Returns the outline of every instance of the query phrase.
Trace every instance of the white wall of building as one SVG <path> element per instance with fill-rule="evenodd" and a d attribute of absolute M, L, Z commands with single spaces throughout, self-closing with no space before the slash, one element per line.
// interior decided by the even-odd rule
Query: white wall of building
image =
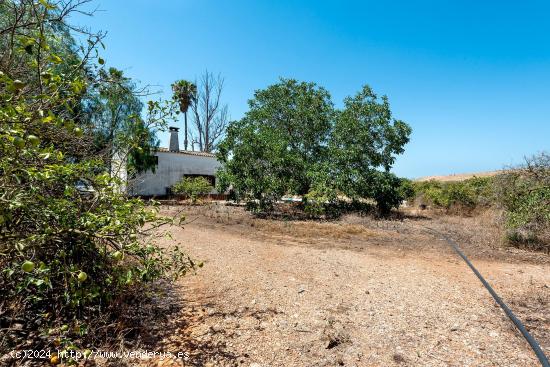
<path fill-rule="evenodd" d="M 127 182 L 128 178 L 127 169 L 126 155 L 125 155 L 120 152 L 115 152 L 111 159 L 111 171 L 110 173 L 111 177 L 116 177 L 121 181 L 121 186 L 118 188 L 120 192 L 126 193 L 127 187 Z"/>
<path fill-rule="evenodd" d="M 160 196 L 167 194 L 166 188 L 172 186 L 184 177 L 184 175 L 204 175 L 215 176 L 218 169 L 221 165 L 214 156 L 190 152 L 178 152 L 160 151 L 156 153 L 158 160 L 158 164 L 154 172 L 148 171 L 139 175 L 130 182 L 130 194 L 134 195 L 151 196 Z M 212 190 L 213 194 L 218 192 Z"/>

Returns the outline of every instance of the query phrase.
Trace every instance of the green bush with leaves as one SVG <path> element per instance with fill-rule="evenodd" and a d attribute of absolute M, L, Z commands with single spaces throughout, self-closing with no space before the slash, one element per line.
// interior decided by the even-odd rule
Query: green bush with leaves
<path fill-rule="evenodd" d="M 495 204 L 493 178 L 489 177 L 475 177 L 467 180 L 452 182 L 442 182 L 434 180 L 413 183 L 414 191 L 417 198 L 425 204 L 440 208 L 449 209 L 453 208 L 472 209 L 483 206 L 489 206 Z"/>
<path fill-rule="evenodd" d="M 550 155 L 544 152 L 526 159 L 525 164 L 496 178 L 495 183 L 496 196 L 499 203 L 505 210 L 506 218 L 506 224 L 509 239 L 516 242 L 527 242 L 540 244 L 548 251 L 550 251 Z"/>
<path fill-rule="evenodd" d="M 304 206 L 304 211 L 312 217 L 318 217 L 324 215 L 334 215 L 336 211 L 335 203 L 336 204 L 338 200 L 335 189 L 334 191 L 331 186 L 322 181 L 315 181 L 317 182 L 303 198 Z"/>
<path fill-rule="evenodd" d="M 370 195 L 376 202 L 379 212 L 383 215 L 389 214 L 392 208 L 398 208 L 401 203 L 405 198 L 400 190 L 401 186 L 401 180 L 395 175 L 389 172 L 381 172 L 377 171 L 372 174 L 373 180 L 371 185 L 372 189 L 372 193 Z"/>
<path fill-rule="evenodd" d="M 526 159 L 525 165 L 512 168 L 494 177 L 476 177 L 462 181 L 452 182 L 442 182 L 433 180 L 424 182 L 412 182 L 414 200 L 437 208 L 450 209 L 466 209 L 470 211 L 477 208 L 487 208 L 492 207 L 503 210 L 505 218 L 505 226 L 507 233 L 507 237 L 511 242 L 526 243 L 536 246 L 540 246 L 548 252 L 550 248 L 550 156 L 544 152 Z"/>
<path fill-rule="evenodd" d="M 416 195 L 415 190 L 415 185 L 413 181 L 409 179 L 405 178 L 400 178 L 400 182 L 398 190 L 399 190 L 399 196 L 405 200 L 410 201 L 414 201 Z"/>
<path fill-rule="evenodd" d="M 88 44 L 90 48 L 81 53 L 69 52 L 70 58 L 58 52 L 59 30 L 68 30 L 64 20 L 72 7 L 59 9 L 45 1 L 2 2 L 2 6 L 11 11 L 17 10 L 20 17 L 2 15 L 0 44 L 2 51 L 0 78 L 0 268 L 0 310 L 0 327 L 9 328 L 15 320 L 24 326 L 20 332 L 10 333 L 1 339 L 0 355 L 27 339 L 35 350 L 61 336 L 63 341 L 59 349 L 70 347 L 78 337 L 80 348 L 86 343 L 86 331 L 95 318 L 108 310 L 111 304 L 119 302 L 129 290 L 165 277 L 176 277 L 193 268 L 195 264 L 177 248 L 166 252 L 153 241 L 160 225 L 174 223 L 174 219 L 159 217 L 157 206 L 147 204 L 138 199 L 130 199 L 121 193 L 119 180 L 109 175 L 109 159 L 93 149 L 94 131 L 82 112 L 89 89 L 102 83 L 91 71 L 95 47 L 100 41 L 93 37 Z M 8 42 L 11 33 L 13 42 Z"/>
<path fill-rule="evenodd" d="M 211 192 L 213 188 L 209 181 L 205 178 L 201 176 L 196 177 L 184 177 L 172 187 L 172 192 L 179 194 L 183 194 L 187 196 L 191 199 L 193 203 L 196 203 L 198 199 L 201 195 L 205 195 Z"/>

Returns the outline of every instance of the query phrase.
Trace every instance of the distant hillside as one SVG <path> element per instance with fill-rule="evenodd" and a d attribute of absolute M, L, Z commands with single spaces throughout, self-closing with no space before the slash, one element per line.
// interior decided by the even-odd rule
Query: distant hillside
<path fill-rule="evenodd" d="M 457 181 L 461 181 L 475 177 L 489 177 L 497 175 L 504 172 L 503 170 L 498 170 L 495 171 L 471 173 L 453 174 L 449 175 L 433 176 L 428 176 L 415 179 L 415 180 L 420 182 L 424 181 L 435 180 L 444 182 Z"/>

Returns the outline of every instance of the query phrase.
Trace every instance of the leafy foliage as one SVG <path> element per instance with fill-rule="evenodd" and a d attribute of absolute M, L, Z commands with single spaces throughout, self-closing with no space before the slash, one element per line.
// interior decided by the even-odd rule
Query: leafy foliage
<path fill-rule="evenodd" d="M 329 187 L 331 186 L 317 182 L 303 197 L 305 203 L 304 207 L 304 211 L 308 214 L 314 217 L 318 217 L 322 215 L 331 214 L 331 215 L 335 214 L 336 210 L 335 204 L 337 203 L 337 199 L 336 192 Z"/>
<path fill-rule="evenodd" d="M 174 100 L 178 103 L 180 108 L 180 112 L 184 114 L 184 149 L 187 150 L 188 148 L 188 134 L 187 113 L 189 108 L 192 103 L 196 103 L 197 97 L 197 89 L 196 85 L 188 81 L 184 80 L 179 80 L 172 84 L 173 96 Z"/>
<path fill-rule="evenodd" d="M 476 177 L 467 180 L 455 182 L 441 182 L 437 181 L 417 182 L 412 183 L 416 200 L 432 206 L 447 209 L 466 209 L 468 213 L 477 208 L 495 207 L 503 209 L 506 221 L 507 237 L 513 242 L 537 244 L 541 245 L 548 251 L 550 242 L 550 158 L 546 152 L 527 159 L 525 165 L 513 168 L 494 177 Z"/>
<path fill-rule="evenodd" d="M 272 203 L 286 193 L 292 193 L 303 195 L 308 193 L 313 183 L 312 179 L 320 163 L 328 158 L 328 139 L 330 131 L 333 109 L 328 92 L 312 83 L 301 83 L 294 80 L 282 80 L 279 84 L 273 85 L 264 90 L 256 91 L 254 98 L 249 103 L 250 109 L 242 120 L 230 123 L 226 138 L 219 146 L 219 157 L 226 164 L 220 175 L 222 191 L 231 183 L 242 199 L 257 201 L 262 209 L 270 207 Z"/>
<path fill-rule="evenodd" d="M 415 198 L 416 193 L 415 192 L 415 184 L 412 180 L 405 178 L 400 178 L 399 193 L 400 197 L 402 197 L 404 201 L 405 200 L 409 201 L 413 201 Z"/>
<path fill-rule="evenodd" d="M 85 116 L 94 136 L 94 146 L 97 151 L 104 155 L 107 161 L 119 159 L 127 161 L 130 177 L 140 172 L 155 168 L 154 151 L 158 148 L 159 142 L 155 135 L 156 131 L 165 129 L 168 121 L 174 118 L 175 112 L 175 105 L 169 103 L 149 102 L 147 106 L 147 115 L 145 119 L 141 116 L 144 105 L 140 98 L 145 91 L 137 87 L 136 83 L 124 75 L 121 70 L 112 67 L 107 70 L 99 70 L 100 81 L 95 88 L 90 89 L 83 103 Z M 163 117 L 157 118 L 159 114 Z"/>
<path fill-rule="evenodd" d="M 213 188 L 209 181 L 203 177 L 200 176 L 196 177 L 184 177 L 172 187 L 174 193 L 178 193 L 187 195 L 191 199 L 193 203 L 196 203 L 200 195 L 204 195 L 209 193 Z"/>
<path fill-rule="evenodd" d="M 411 129 L 403 121 L 392 120 L 388 102 L 385 96 L 380 103 L 369 87 L 365 86 L 358 95 L 346 99 L 344 111 L 335 110 L 329 94 L 325 89 L 313 83 L 298 82 L 292 79 L 282 79 L 279 83 L 255 92 L 253 99 L 249 101 L 250 109 L 242 120 L 232 122 L 229 126 L 226 137 L 219 147 L 218 157 L 225 165 L 219 174 L 221 191 L 232 185 L 239 198 L 258 205 L 261 210 L 268 209 L 284 195 L 299 195 L 303 197 L 309 210 L 318 211 L 325 203 L 334 202 L 341 194 L 353 199 L 374 199 L 379 205 L 380 210 L 386 212 L 401 201 L 398 190 L 399 180 L 388 172 L 397 154 L 402 153 Z"/>
<path fill-rule="evenodd" d="M 332 167 L 337 189 L 351 199 L 370 198 L 375 200 L 381 212 L 386 213 L 393 207 L 397 207 L 402 199 L 398 194 L 399 179 L 393 175 L 389 171 L 395 160 L 396 155 L 403 153 L 405 144 L 409 141 L 411 129 L 407 124 L 402 121 L 392 119 L 389 103 L 385 95 L 380 101 L 370 87 L 364 86 L 362 90 L 353 97 L 345 98 L 345 108 L 338 115 L 330 143 L 332 158 L 335 162 Z"/>
<path fill-rule="evenodd" d="M 494 188 L 494 179 L 490 177 L 475 177 L 467 180 L 454 182 L 442 182 L 434 180 L 423 182 L 414 182 L 414 189 L 417 196 L 428 205 L 449 209 L 458 206 L 465 209 L 472 209 L 482 206 L 488 206 L 495 203 Z"/>
<path fill-rule="evenodd" d="M 545 245 L 547 251 L 550 250 L 550 155 L 542 153 L 526 159 L 526 164 L 501 176 L 496 179 L 496 189 L 498 201 L 506 211 L 506 224 L 509 231 L 508 235 L 510 239 L 521 242 L 539 242 Z"/>
<path fill-rule="evenodd" d="M 157 215 L 158 210 L 137 199 L 130 199 L 121 194 L 119 188 L 123 183 L 109 175 L 109 160 L 93 148 L 94 133 L 83 111 L 89 88 L 103 89 L 104 78 L 91 72 L 93 60 L 89 58 L 99 40 L 91 38 L 88 51 L 77 53 L 67 46 L 69 58 L 56 53 L 59 28 L 66 38 L 64 18 L 68 13 L 46 2 L 2 2 L 11 10 L 23 11 L 23 18 L 10 18 L 2 25 L 1 42 L 3 55 L 10 54 L 12 60 L 3 58 L 1 64 L 5 71 L 0 72 L 0 267 L 0 307 L 5 311 L 0 317 L 0 324 L 11 323 L 10 318 L 23 319 L 31 330 L 38 325 L 51 332 L 42 334 L 42 342 L 62 334 L 67 344 L 59 348 L 69 347 L 73 335 L 83 342 L 87 323 L 119 299 L 132 287 L 140 286 L 162 277 L 177 276 L 194 267 L 194 263 L 176 248 L 169 252 L 161 249 L 150 236 L 160 226 L 174 221 Z M 2 353 L 29 335 L 11 335 L 2 339 Z M 163 113 L 156 102 L 152 102 L 149 109 L 154 119 L 162 119 Z M 12 48 L 6 39 L 14 28 L 18 37 Z M 78 328 L 78 332 L 59 325 L 62 320 Z M 120 106 L 112 99 L 113 108 Z M 13 59 L 22 63 L 15 66 Z"/>
<path fill-rule="evenodd" d="M 195 84 L 186 80 L 179 80 L 172 84 L 172 87 L 174 95 L 174 99 L 178 102 L 180 109 L 181 113 L 187 113 L 188 109 L 192 102 L 196 99 L 197 89 Z"/>

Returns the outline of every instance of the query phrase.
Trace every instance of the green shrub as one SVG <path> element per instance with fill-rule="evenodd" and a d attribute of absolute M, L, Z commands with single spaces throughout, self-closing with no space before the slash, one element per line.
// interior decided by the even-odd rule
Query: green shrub
<path fill-rule="evenodd" d="M 502 175 L 496 180 L 495 187 L 499 204 L 504 208 L 506 216 L 506 225 L 508 232 L 508 238 L 513 242 L 538 242 L 550 250 L 550 156 L 546 152 L 527 159 L 527 164 Z"/>
<path fill-rule="evenodd" d="M 403 200 L 413 201 L 414 200 L 416 195 L 414 182 L 412 180 L 405 178 L 400 178 L 400 184 L 398 189 L 399 193 L 399 195 L 402 199 Z"/>
<path fill-rule="evenodd" d="M 442 182 L 434 180 L 413 183 L 415 195 L 419 200 L 423 201 L 427 204 L 436 207 L 447 209 L 458 207 L 470 210 L 480 206 L 488 206 L 495 203 L 493 184 L 493 178 L 485 178 L 475 177 L 467 180 L 454 182 Z"/>
<path fill-rule="evenodd" d="M 390 172 L 382 172 L 376 171 L 373 175 L 372 193 L 371 196 L 376 202 L 376 206 L 381 214 L 385 215 L 389 214 L 392 208 L 398 208 L 401 203 L 405 198 L 401 189 L 402 180 Z"/>
<path fill-rule="evenodd" d="M 550 156 L 546 153 L 542 153 L 527 159 L 525 165 L 511 169 L 504 173 L 491 177 L 480 178 L 476 177 L 466 180 L 457 182 L 442 182 L 433 180 L 425 182 L 413 182 L 414 195 L 417 200 L 437 208 L 451 209 L 456 208 L 464 208 L 469 210 L 481 207 L 497 207 L 503 209 L 506 220 L 505 225 L 507 232 L 506 236 L 510 242 L 541 246 L 548 251 L 550 247 Z"/>
<path fill-rule="evenodd" d="M 433 180 L 423 182 L 414 182 L 413 185 L 415 193 L 415 197 L 419 200 L 426 204 L 431 205 L 438 207 L 447 207 L 447 201 L 443 190 L 443 186 L 441 182 Z"/>
<path fill-rule="evenodd" d="M 17 320 L 24 325 L 21 332 L 6 333 L 0 340 L 0 355 L 25 342 L 33 349 L 39 349 L 56 338 L 63 340 L 57 349 L 85 345 L 90 324 L 100 321 L 112 304 L 120 304 L 127 293 L 159 278 L 177 276 L 194 267 L 194 263 L 177 249 L 165 251 L 155 243 L 152 229 L 173 221 L 159 216 L 155 205 L 150 206 L 138 199 L 131 199 L 120 193 L 121 182 L 109 175 L 105 156 L 91 149 L 93 137 L 81 113 L 87 88 L 103 82 L 92 78 L 90 61 L 86 58 L 74 60 L 77 54 L 68 55 L 58 54 L 60 39 L 52 35 L 55 29 L 66 29 L 66 25 L 57 18 L 60 10 L 45 2 L 25 1 L 11 3 L 34 11 L 24 15 L 24 24 L 17 31 L 18 37 L 7 43 L 8 33 L 1 32 L 0 47 L 11 45 L 10 58 L 1 58 L 0 87 L 0 269 L 0 323 L 3 328 Z M 2 13 L 1 22 L 10 17 Z M 94 40 L 90 40 L 93 55 Z"/>
<path fill-rule="evenodd" d="M 210 183 L 206 178 L 200 176 L 198 177 L 185 177 L 173 186 L 172 190 L 175 193 L 187 195 L 191 199 L 193 203 L 196 203 L 199 196 L 202 195 L 208 194 L 213 188 Z"/>
<path fill-rule="evenodd" d="M 318 217 L 322 215 L 331 214 L 334 210 L 334 204 L 337 198 L 336 196 L 336 192 L 329 187 L 325 185 L 317 184 L 303 197 L 304 205 L 304 211 L 311 216 Z"/>

